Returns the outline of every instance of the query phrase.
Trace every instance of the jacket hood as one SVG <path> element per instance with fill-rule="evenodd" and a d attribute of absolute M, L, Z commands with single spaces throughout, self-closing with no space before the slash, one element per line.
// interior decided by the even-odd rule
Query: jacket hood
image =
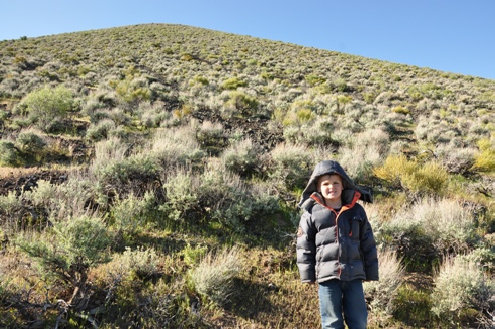
<path fill-rule="evenodd" d="M 356 191 L 360 193 L 360 199 L 366 202 L 372 203 L 372 196 L 369 190 L 361 186 L 356 185 L 349 177 L 339 163 L 333 160 L 324 160 L 317 164 L 311 176 L 307 185 L 303 191 L 300 201 L 298 205 L 301 208 L 305 208 L 315 202 L 311 197 L 312 193 L 317 193 L 317 181 L 320 176 L 328 174 L 338 174 L 342 179 L 344 189 L 342 195 L 343 203 L 349 202 L 348 198 L 352 199 Z"/>

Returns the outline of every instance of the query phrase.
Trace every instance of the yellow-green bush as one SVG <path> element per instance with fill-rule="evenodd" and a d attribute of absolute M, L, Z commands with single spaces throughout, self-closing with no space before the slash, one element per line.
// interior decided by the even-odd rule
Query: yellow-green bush
<path fill-rule="evenodd" d="M 66 117 L 68 112 L 72 110 L 74 103 L 72 92 L 63 86 L 60 86 L 54 89 L 46 87 L 42 89 L 34 91 L 27 95 L 20 103 L 18 109 L 22 113 L 27 113 L 30 121 L 36 124 L 41 129 L 45 131 L 51 131 L 54 127 L 55 121 L 60 120 Z"/>
<path fill-rule="evenodd" d="M 478 141 L 478 145 L 480 152 L 475 158 L 474 168 L 480 171 L 487 172 L 495 172 L 495 137 L 490 139 L 482 139 Z"/>
<path fill-rule="evenodd" d="M 242 92 L 236 91 L 232 91 L 229 95 L 228 99 L 225 104 L 225 115 L 231 115 L 231 114 L 243 116 L 250 116 L 256 113 L 257 108 L 258 110 L 259 103 L 255 97 L 249 95 Z"/>
<path fill-rule="evenodd" d="M 413 193 L 428 194 L 442 194 L 448 179 L 448 175 L 445 169 L 438 163 L 434 161 L 430 161 L 422 165 L 413 160 L 409 160 L 403 155 L 389 155 L 382 166 L 375 169 L 374 173 L 377 177 L 386 181 L 390 184 L 397 187 L 401 187 Z"/>
<path fill-rule="evenodd" d="M 392 112 L 406 115 L 410 113 L 410 111 L 406 108 L 402 106 L 397 106 L 393 108 L 392 107 Z"/>
<path fill-rule="evenodd" d="M 408 190 L 419 193 L 440 194 L 444 193 L 443 189 L 447 186 L 448 175 L 445 169 L 438 163 L 434 161 L 431 161 L 426 163 L 422 166 L 415 172 L 411 175 L 406 175 L 403 180 L 405 186 Z"/>
<path fill-rule="evenodd" d="M 120 80 L 110 80 L 109 83 L 110 87 L 114 89 L 124 102 L 129 103 L 137 103 L 141 101 L 145 101 L 151 99 L 151 92 L 148 86 L 148 82 L 143 78 L 128 76 L 124 79 Z"/>
<path fill-rule="evenodd" d="M 232 77 L 223 81 L 221 88 L 225 90 L 235 90 L 240 87 L 244 87 L 247 86 L 247 82 L 240 79 L 236 77 Z"/>

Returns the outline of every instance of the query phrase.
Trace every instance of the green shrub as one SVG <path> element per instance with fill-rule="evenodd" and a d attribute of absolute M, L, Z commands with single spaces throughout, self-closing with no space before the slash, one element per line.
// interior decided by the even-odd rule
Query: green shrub
<path fill-rule="evenodd" d="M 305 79 L 309 86 L 312 87 L 318 86 L 322 84 L 326 81 L 326 78 L 319 76 L 315 74 L 309 74 L 305 76 Z"/>
<path fill-rule="evenodd" d="M 111 239 L 106 227 L 101 218 L 83 216 L 82 217 L 72 218 L 62 222 L 57 222 L 37 239 L 33 239 L 27 236 L 19 238 L 17 242 L 21 250 L 30 257 L 36 260 L 40 266 L 44 275 L 55 276 L 65 282 L 74 284 L 81 280 L 81 275 L 86 275 L 89 268 L 94 265 L 104 262 L 108 260 L 108 255 L 107 250 L 110 246 Z"/>
<path fill-rule="evenodd" d="M 437 316 L 444 320 L 449 320 L 451 324 L 470 323 L 479 322 L 488 324 L 492 320 L 487 317 L 489 310 L 493 310 L 494 305 L 493 296 L 495 293 L 495 282 L 491 279 L 486 277 L 481 269 L 476 263 L 467 261 L 459 258 L 448 258 L 442 265 L 437 275 L 434 280 L 435 287 L 432 296 L 434 303 L 432 310 Z"/>
<path fill-rule="evenodd" d="M 222 162 L 227 170 L 242 177 L 246 177 L 250 176 L 254 174 L 256 170 L 258 162 L 257 151 L 250 138 L 246 138 L 241 141 L 237 142 L 233 144 L 222 153 L 221 158 Z"/>
<path fill-rule="evenodd" d="M 382 179 L 394 186 L 399 186 L 411 192 L 421 194 L 428 194 L 443 195 L 448 179 L 448 175 L 445 169 L 438 163 L 434 161 L 429 161 L 422 166 L 415 161 L 406 159 L 405 155 L 389 155 L 385 161 L 382 167 L 375 169 L 374 173 L 377 177 Z"/>
<path fill-rule="evenodd" d="M 485 172 L 495 172 L 495 144 L 494 142 L 495 138 L 490 139 L 482 139 L 478 141 L 478 145 L 480 152 L 475 158 L 474 168 L 480 171 Z"/>
<path fill-rule="evenodd" d="M 178 167 L 190 166 L 195 167 L 196 164 L 200 163 L 201 159 L 205 156 L 205 152 L 201 149 L 196 137 L 196 125 L 193 123 L 188 126 L 168 129 L 158 130 L 153 137 L 151 143 L 151 155 L 160 165 L 163 171 L 174 170 Z"/>
<path fill-rule="evenodd" d="M 248 117 L 256 113 L 259 103 L 256 98 L 245 93 L 236 91 L 232 91 L 229 95 L 224 107 L 224 116 L 236 115 L 243 117 Z"/>
<path fill-rule="evenodd" d="M 15 144 L 18 149 L 26 154 L 33 154 L 41 155 L 43 152 L 43 150 L 47 143 L 34 131 L 22 131 L 16 138 Z"/>
<path fill-rule="evenodd" d="M 431 310 L 433 302 L 429 292 L 419 289 L 411 284 L 404 284 L 399 287 L 397 291 L 397 295 L 394 301 L 393 317 L 408 325 L 418 327 L 422 327 L 424 328 L 436 326 L 437 322 Z"/>
<path fill-rule="evenodd" d="M 123 102 L 132 105 L 134 105 L 142 101 L 146 101 L 150 100 L 151 96 L 151 92 L 149 88 L 147 79 L 140 77 L 134 77 L 134 75 L 128 75 L 125 79 L 119 80 L 109 80 L 109 86 L 114 89 L 117 94 Z"/>
<path fill-rule="evenodd" d="M 224 149 L 227 144 L 227 139 L 225 135 L 223 126 L 220 123 L 214 124 L 208 121 L 204 121 L 201 126 L 198 127 L 196 131 L 196 138 L 201 148 L 208 152 L 211 155 L 217 155 Z"/>
<path fill-rule="evenodd" d="M 239 88 L 239 87 L 243 87 L 247 86 L 247 82 L 240 79 L 236 77 L 225 79 L 221 85 L 221 88 L 225 90 L 235 90 Z"/>
<path fill-rule="evenodd" d="M 109 137 L 112 130 L 115 129 L 115 124 L 113 120 L 109 119 L 104 119 L 95 124 L 91 124 L 86 133 L 86 137 L 95 142 L 100 141 Z"/>
<path fill-rule="evenodd" d="M 240 253 L 239 249 L 234 247 L 229 250 L 226 249 L 215 254 L 208 253 L 201 263 L 190 272 L 190 279 L 195 289 L 203 298 L 221 306 L 226 305 L 234 291 L 233 280 L 239 275 L 242 270 L 242 264 L 240 258 Z"/>
<path fill-rule="evenodd" d="M 392 109 L 391 111 L 395 113 L 403 114 L 405 115 L 410 114 L 410 111 L 406 108 L 402 106 L 397 106 L 393 108 Z"/>
<path fill-rule="evenodd" d="M 71 91 L 62 86 L 53 89 L 47 87 L 30 93 L 23 99 L 19 105 L 20 108 L 27 113 L 31 122 L 36 123 L 36 126 L 42 130 L 50 132 L 55 128 L 54 124 L 55 122 L 65 118 L 72 109 L 74 105 L 73 95 Z"/>
<path fill-rule="evenodd" d="M 287 144 L 278 144 L 271 152 L 273 164 L 270 168 L 271 168 L 270 178 L 279 184 L 285 185 L 288 189 L 303 188 L 310 176 L 312 168 L 312 162 L 309 149 L 303 146 Z"/>
<path fill-rule="evenodd" d="M 199 86 L 208 86 L 209 84 L 209 80 L 205 77 L 201 75 L 197 75 L 193 78 L 189 80 L 189 85 L 190 87 Z M 228 89 L 227 87 L 226 89 Z M 225 85 L 225 82 L 224 83 Z"/>
<path fill-rule="evenodd" d="M 22 157 L 20 152 L 15 146 L 12 142 L 4 140 L 0 140 L 0 167 L 19 167 L 23 166 L 25 161 Z"/>
<path fill-rule="evenodd" d="M 418 193 L 424 193 L 440 195 L 444 194 L 444 190 L 446 187 L 448 180 L 448 175 L 445 169 L 438 162 L 434 161 L 429 161 L 422 166 L 412 175 L 406 175 L 403 180 L 405 187 L 409 190 Z"/>
<path fill-rule="evenodd" d="M 183 256 L 185 264 L 190 267 L 193 267 L 199 264 L 201 260 L 205 257 L 208 251 L 208 250 L 207 246 L 206 246 L 199 244 L 193 247 L 190 243 L 187 243 L 187 244 L 183 250 L 181 251 L 181 255 Z"/>
<path fill-rule="evenodd" d="M 299 109 L 296 113 L 297 118 L 299 122 L 304 123 L 313 120 L 315 116 L 313 112 L 309 109 L 303 108 L 304 109 Z"/>
<path fill-rule="evenodd" d="M 186 224 L 188 220 L 192 222 L 198 221 L 201 217 L 201 210 L 199 202 L 199 183 L 191 173 L 179 172 L 174 175 L 170 175 L 163 187 L 165 191 L 166 201 L 160 208 L 161 210 L 165 212 L 169 218 L 175 221 L 181 221 Z"/>
<path fill-rule="evenodd" d="M 413 205 L 402 208 L 388 221 L 382 224 L 378 231 L 377 238 L 383 244 L 395 247 L 403 258 L 409 270 L 431 271 L 433 265 L 446 254 L 455 254 L 468 251 L 480 238 L 476 233 L 476 226 L 470 208 L 464 208 L 458 201 L 446 199 L 437 200 L 433 199 L 424 199 Z"/>
<path fill-rule="evenodd" d="M 159 265 L 160 261 L 159 257 L 154 249 L 149 248 L 145 248 L 142 246 L 138 246 L 134 251 L 130 247 L 126 247 L 124 252 L 120 255 L 116 256 L 115 259 L 125 270 L 125 272 L 132 272 L 140 278 L 149 278 L 155 276 L 160 272 Z"/>
<path fill-rule="evenodd" d="M 405 272 L 405 268 L 401 264 L 401 260 L 397 258 L 396 252 L 385 250 L 387 251 L 382 251 L 378 254 L 380 279 L 379 281 L 369 281 L 364 283 L 365 294 L 368 300 L 371 300 L 370 304 L 374 310 L 376 308 L 388 313 L 392 313 L 395 298 L 397 297 L 398 288 L 402 283 Z"/>
<path fill-rule="evenodd" d="M 142 231 L 144 225 L 150 218 L 153 212 L 155 200 L 155 196 L 154 193 L 147 191 L 141 199 L 136 197 L 132 192 L 124 199 L 117 199 L 110 209 L 110 215 L 112 219 L 112 225 L 119 233 L 123 235 L 124 241 L 133 241 L 136 237 L 136 235 Z"/>
<path fill-rule="evenodd" d="M 404 179 L 404 177 L 412 175 L 417 171 L 419 166 L 416 162 L 408 160 L 404 155 L 389 155 L 386 159 L 382 167 L 375 169 L 374 172 L 377 177 L 382 179 L 395 186 L 401 186 L 401 184 Z"/>

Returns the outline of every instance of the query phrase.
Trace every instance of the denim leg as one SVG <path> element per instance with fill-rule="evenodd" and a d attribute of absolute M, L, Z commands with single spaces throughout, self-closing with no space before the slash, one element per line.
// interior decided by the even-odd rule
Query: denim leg
<path fill-rule="evenodd" d="M 352 280 L 354 281 L 343 282 L 342 286 L 343 290 L 343 309 L 346 323 L 349 329 L 366 329 L 367 325 L 367 309 L 364 294 L 362 282 L 361 280 Z"/>
<path fill-rule="evenodd" d="M 342 313 L 342 293 L 341 284 L 340 280 L 331 280 L 320 283 L 318 290 L 321 321 L 322 329 L 344 329 L 344 323 Z"/>

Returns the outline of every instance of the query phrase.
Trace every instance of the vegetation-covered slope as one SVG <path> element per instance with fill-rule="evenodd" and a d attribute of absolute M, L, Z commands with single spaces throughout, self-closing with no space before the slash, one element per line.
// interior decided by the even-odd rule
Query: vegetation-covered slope
<path fill-rule="evenodd" d="M 0 326 L 4 327 L 195 328 L 317 328 L 319 319 L 315 287 L 299 284 L 294 243 L 299 211 L 295 205 L 315 163 L 326 158 L 338 159 L 356 182 L 374 189 L 375 203 L 365 206 L 380 247 L 380 284 L 365 283 L 370 310 L 370 327 L 400 328 L 490 326 L 494 295 L 493 266 L 494 255 L 495 81 L 248 37 L 184 26 L 154 24 L 0 41 L 0 241 Z"/>

